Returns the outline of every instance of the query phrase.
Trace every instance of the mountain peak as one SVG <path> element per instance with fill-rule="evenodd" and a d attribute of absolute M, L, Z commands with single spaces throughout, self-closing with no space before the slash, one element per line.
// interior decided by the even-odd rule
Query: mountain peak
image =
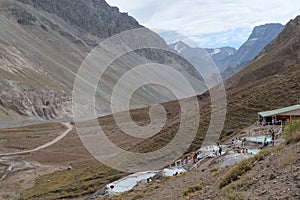
<path fill-rule="evenodd" d="M 67 23 L 71 25 L 80 29 L 80 32 L 86 32 L 98 37 L 103 38 L 107 38 L 115 34 L 128 30 L 142 27 L 133 17 L 129 17 L 127 13 L 120 13 L 118 8 L 109 6 L 104 0 L 42 0 L 16 0 L 25 4 L 33 6 L 34 8 L 41 9 L 51 14 L 56 15 L 61 18 Z"/>
<path fill-rule="evenodd" d="M 257 26 L 254 28 L 252 33 L 249 38 L 249 40 L 258 39 L 256 38 L 261 38 L 270 37 L 270 32 L 273 35 L 278 35 L 283 29 L 284 27 L 285 26 L 279 23 L 270 23 L 268 24 Z"/>

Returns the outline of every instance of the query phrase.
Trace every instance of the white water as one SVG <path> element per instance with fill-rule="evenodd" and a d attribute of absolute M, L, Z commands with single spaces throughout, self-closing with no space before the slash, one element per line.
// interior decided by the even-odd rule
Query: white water
<path fill-rule="evenodd" d="M 272 137 L 270 136 L 258 136 L 256 137 L 250 137 L 246 138 L 246 141 L 254 142 L 259 143 L 264 143 L 266 137 L 266 142 L 271 143 L 272 141 Z"/>
<path fill-rule="evenodd" d="M 129 191 L 135 187 L 140 181 L 145 180 L 154 176 L 159 172 L 157 171 L 152 171 L 148 172 L 141 172 L 133 174 L 119 180 L 107 185 L 107 188 L 111 188 L 109 187 L 113 186 L 115 187 L 110 191 L 110 193 L 115 194 L 123 193 L 124 192 Z"/>
<path fill-rule="evenodd" d="M 164 176 L 168 177 L 175 176 L 173 175 L 178 174 L 186 172 L 186 170 L 182 168 L 172 168 L 170 169 L 164 169 L 162 172 Z"/>

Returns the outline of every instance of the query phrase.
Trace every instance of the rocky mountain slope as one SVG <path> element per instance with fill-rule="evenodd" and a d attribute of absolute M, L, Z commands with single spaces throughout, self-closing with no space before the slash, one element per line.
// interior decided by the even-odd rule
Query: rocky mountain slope
<path fill-rule="evenodd" d="M 129 16 L 125 13 L 120 13 L 118 8 L 109 6 L 104 0 L 85 1 L 79 0 L 75 0 L 71 1 L 65 0 L 60 1 L 58 0 L 41 0 L 43 1 L 35 0 L 18 0 L 18 1 L 32 6 L 36 8 L 41 9 L 49 13 L 57 16 L 64 20 L 68 24 L 74 27 L 78 27 L 80 31 L 86 34 L 90 34 L 98 37 L 104 39 L 109 37 L 113 35 L 133 28 L 137 28 L 142 27 L 135 19 Z"/>
<path fill-rule="evenodd" d="M 225 47 L 214 49 L 203 49 L 210 55 L 225 79 L 228 78 L 242 69 L 248 64 L 260 53 L 262 49 L 278 36 L 279 33 L 283 30 L 284 26 L 280 24 L 267 24 L 261 26 L 255 27 L 253 31 L 247 41 L 237 50 L 231 47 Z M 193 48 L 184 43 L 180 41 L 179 42 L 168 45 L 173 49 L 184 55 L 185 58 L 190 61 L 193 62 L 199 58 L 199 48 Z"/>
<path fill-rule="evenodd" d="M 0 102 L 0 119 L 3 123 L 22 120 L 67 119 L 72 115 L 71 107 L 72 101 L 71 95 L 76 74 L 83 60 L 97 44 L 111 36 L 124 31 L 143 27 L 136 20 L 124 13 L 120 13 L 118 9 L 110 6 L 103 0 L 28 0 L 1 1 L 0 20 L 0 79 L 1 83 Z M 120 76 L 134 66 L 151 62 L 173 65 L 177 69 L 181 69 L 191 76 L 197 77 L 197 73 L 193 69 L 193 67 L 175 55 L 144 50 L 144 51 L 133 52 L 130 56 L 124 57 L 122 61 L 117 60 L 115 65 L 116 69 L 109 71 L 102 83 L 104 89 L 97 91 L 96 110 L 100 113 L 109 112 L 107 97 Z M 145 30 L 145 41 L 155 44 L 163 49 L 169 48 L 165 42 L 157 35 L 149 30 Z M 147 101 L 143 98 L 134 103 L 138 106 L 169 100 L 158 97 Z M 127 48 L 117 44 L 112 49 L 117 52 Z M 90 99 L 85 98 L 80 102 L 83 106 L 92 103 Z M 107 55 L 98 66 L 105 66 L 105 63 L 111 55 Z M 140 93 L 153 92 L 153 87 Z M 139 41 L 132 41 L 133 45 Z"/>
<path fill-rule="evenodd" d="M 247 41 L 238 49 L 237 53 L 222 61 L 220 63 L 226 69 L 223 75 L 226 79 L 242 69 L 252 61 L 263 49 L 265 47 L 271 42 L 281 33 L 284 28 L 284 26 L 280 24 L 265 24 L 267 25 L 263 25 L 255 27 L 253 31 Z"/>
<path fill-rule="evenodd" d="M 300 47 L 299 43 L 300 37 L 300 16 L 290 21 L 276 39 L 263 49 L 261 53 L 244 69 L 229 79 L 225 82 L 229 106 L 228 107 L 227 122 L 225 125 L 227 131 L 237 128 L 242 125 L 246 126 L 256 121 L 258 111 L 269 110 L 296 104 L 299 97 L 300 87 L 300 73 L 299 69 L 300 63 Z"/>
<path fill-rule="evenodd" d="M 296 104 L 299 97 L 300 87 L 300 47 L 299 43 L 300 37 L 300 18 L 299 16 L 289 22 L 275 40 L 265 47 L 259 55 L 245 68 L 224 82 L 226 91 L 227 101 L 227 108 L 226 119 L 222 135 L 225 138 L 256 122 L 258 118 L 257 113 L 263 111 L 275 109 Z M 208 92 L 199 97 L 202 103 L 201 107 L 203 116 L 202 121 L 210 121 L 208 107 L 210 107 L 210 96 Z M 207 129 L 207 124 L 202 122 L 199 132 L 203 134 Z M 194 143 L 201 143 L 201 141 L 197 141 Z M 199 138 L 201 138 L 200 133 Z"/>
<path fill-rule="evenodd" d="M 281 34 L 269 45 L 263 51 L 250 65 L 225 82 L 227 93 L 227 116 L 222 140 L 230 141 L 233 134 L 256 122 L 257 118 L 257 112 L 291 105 L 296 103 L 300 90 L 300 67 L 300 16 L 289 22 Z M 40 162 L 47 160 L 47 164 L 52 163 L 56 164 L 58 159 L 65 160 L 71 160 L 74 165 L 73 170 L 66 170 L 43 176 L 39 176 L 35 183 L 34 187 L 23 193 L 29 199 L 41 199 L 76 198 L 91 194 L 111 182 L 120 178 L 120 173 L 110 169 L 105 170 L 87 157 L 83 157 L 82 164 L 75 164 L 79 156 L 85 155 L 91 156 L 84 148 L 77 134 L 69 134 L 65 140 L 46 151 L 38 152 L 27 157 Z M 299 144 L 296 146 L 292 146 L 290 150 L 279 151 L 278 156 L 287 161 L 285 156 L 293 152 L 298 160 L 295 160 L 296 167 L 289 167 L 290 161 L 285 167 L 275 165 L 281 162 L 274 163 L 274 158 L 271 154 L 253 166 L 254 163 L 250 163 L 253 168 L 251 179 L 246 181 L 251 185 L 238 185 L 238 189 L 244 191 L 246 196 L 254 193 L 254 198 L 263 199 L 270 195 L 278 197 L 277 190 L 286 194 L 282 197 L 296 192 L 298 180 L 299 153 L 294 150 L 299 148 Z M 209 164 L 203 166 L 186 175 L 178 177 L 179 182 L 167 178 L 166 184 L 150 187 L 150 194 L 158 198 L 165 197 L 170 194 L 175 198 L 179 195 L 183 196 L 186 190 L 189 194 L 198 191 L 194 199 L 212 199 L 221 193 L 216 178 L 220 178 L 228 172 L 230 168 L 223 168 L 219 171 L 210 171 Z M 175 137 L 180 121 L 180 106 L 175 102 L 165 103 L 169 117 L 166 125 L 161 133 L 141 142 L 122 132 L 110 115 L 99 119 L 99 122 L 103 127 L 116 145 L 124 145 L 124 149 L 139 153 L 150 152 L 167 144 Z M 210 95 L 206 93 L 198 97 L 201 110 L 201 123 L 194 143 L 188 151 L 192 152 L 199 148 L 202 142 L 210 120 Z M 149 124 L 149 114 L 147 109 L 133 111 L 132 117 L 137 124 L 144 125 Z M 273 187 L 274 181 L 264 179 L 275 175 L 275 181 L 281 182 Z M 137 199 L 146 196 L 144 188 L 141 193 L 135 193 Z M 290 183 L 294 185 L 289 188 L 283 186 Z M 190 109 L 192 115 L 200 115 Z M 269 170 L 276 170 L 276 173 L 271 174 Z M 295 175 L 294 181 L 287 181 Z M 292 171 L 291 175 L 285 175 L 288 171 Z M 269 194 L 264 191 L 272 188 Z M 199 179 L 202 183 L 199 186 Z M 272 166 L 267 169 L 267 165 Z M 130 195 L 129 199 L 134 198 Z M 75 128 L 72 132 L 76 132 Z"/>

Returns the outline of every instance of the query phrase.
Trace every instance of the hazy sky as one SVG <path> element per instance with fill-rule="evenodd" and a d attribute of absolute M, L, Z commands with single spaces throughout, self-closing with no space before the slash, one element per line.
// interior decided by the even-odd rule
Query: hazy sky
<path fill-rule="evenodd" d="M 127 12 L 139 21 L 143 25 L 157 32 L 167 32 L 172 31 L 172 33 L 176 32 L 187 37 L 202 47 L 211 47 L 231 45 L 237 47 L 247 39 L 254 26 L 261 25 L 267 23 L 279 23 L 286 24 L 289 20 L 294 18 L 300 14 L 300 0 L 131 0 L 127 1 L 123 0 L 106 0 L 110 5 L 118 7 L 121 12 Z M 170 38 L 168 42 L 173 42 Z"/>

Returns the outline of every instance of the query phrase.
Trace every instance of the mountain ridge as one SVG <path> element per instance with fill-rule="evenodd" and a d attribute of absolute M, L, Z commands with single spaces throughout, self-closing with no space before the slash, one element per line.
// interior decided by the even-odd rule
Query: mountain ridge
<path fill-rule="evenodd" d="M 259 55 L 245 68 L 225 81 L 225 85 L 227 93 L 229 109 L 227 120 L 225 124 L 225 129 L 228 131 L 233 130 L 245 123 L 243 126 L 247 126 L 254 122 L 257 117 L 257 113 L 262 111 L 276 109 L 297 104 L 298 95 L 300 91 L 299 79 L 300 75 L 299 67 L 300 65 L 300 47 L 299 43 L 300 37 L 300 17 L 298 16 L 287 24 L 284 29 L 277 38 L 272 41 L 269 45 L 265 47 Z M 238 124 L 234 124 L 235 115 L 239 115 L 243 122 L 239 122 Z"/>
<path fill-rule="evenodd" d="M 284 26 L 278 23 L 273 23 L 254 27 L 252 32 L 247 41 L 237 50 L 232 47 L 208 48 L 203 48 L 210 55 L 222 74 L 225 80 L 242 69 L 254 59 L 260 53 L 262 49 L 274 39 L 283 30 Z M 169 45 L 169 47 L 176 50 L 175 46 L 184 46 L 185 48 L 184 50 L 182 49 L 178 52 L 183 54 L 188 60 L 193 61 L 197 59 L 199 48 L 193 48 L 181 41 Z"/>
<path fill-rule="evenodd" d="M 272 24 L 267 24 L 259 26 L 256 26 L 253 30 L 247 41 L 240 47 L 236 54 L 232 56 L 228 59 L 226 61 L 225 60 L 226 70 L 223 76 L 226 78 L 230 78 L 229 77 L 242 69 L 251 62 L 254 58 L 260 54 L 260 53 L 264 48 L 266 46 L 276 38 L 284 28 L 284 25 L 277 23 L 270 23 Z"/>
<path fill-rule="evenodd" d="M 104 68 L 108 59 L 121 51 L 126 51 L 130 45 L 136 46 L 142 43 L 154 44 L 161 49 L 168 49 L 167 45 L 163 39 L 149 29 L 144 28 L 135 20 L 126 13 L 119 13 L 118 9 L 110 6 L 103 0 L 91 0 L 87 1 L 81 0 L 50 0 L 18 0 L 14 1 L 2 0 L 1 4 L 0 19 L 1 36 L 0 43 L 0 52 L 2 65 L 0 69 L 0 78 L 3 83 L 0 95 L 0 116 L 3 121 L 15 121 L 19 123 L 24 120 L 32 121 L 49 120 L 65 120 L 73 118 L 72 107 L 72 91 L 79 67 L 94 47 L 101 49 L 98 44 L 111 37 L 128 30 L 132 30 L 132 38 L 127 38 L 131 43 L 126 46 L 115 43 L 109 50 L 114 52 L 103 51 L 103 58 L 98 66 Z M 108 70 L 104 78 L 98 83 L 104 87 L 98 87 L 96 93 L 96 111 L 98 116 L 111 114 L 110 98 L 113 88 L 122 74 L 136 66 L 147 63 L 168 64 L 188 76 L 194 86 L 199 88 L 200 77 L 190 64 L 175 53 L 156 50 L 143 49 L 132 52 L 118 59 L 112 64 L 116 70 Z M 140 89 L 137 93 L 138 98 L 133 102 L 137 108 L 166 101 L 173 100 L 168 90 L 160 88 L 160 91 L 154 92 L 156 86 L 148 86 Z M 84 106 L 94 103 L 83 94 L 80 102 L 82 111 L 86 110 Z M 139 29 L 145 32 L 138 41 L 135 35 Z M 146 79 L 150 75 L 144 75 Z M 154 98 L 151 94 L 157 94 Z M 91 15 L 86 14 L 89 10 Z"/>

